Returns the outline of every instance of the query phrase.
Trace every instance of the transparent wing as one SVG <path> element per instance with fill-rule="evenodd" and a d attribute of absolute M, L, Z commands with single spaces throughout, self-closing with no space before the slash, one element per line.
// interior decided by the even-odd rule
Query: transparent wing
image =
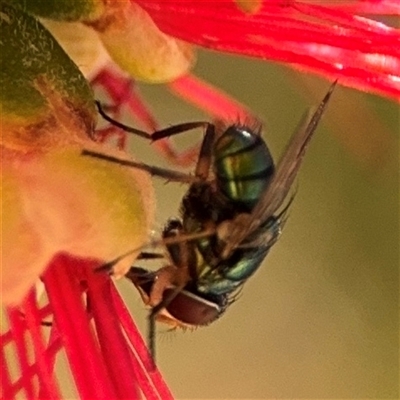
<path fill-rule="evenodd" d="M 241 242 L 253 232 L 265 221 L 274 214 L 281 205 L 287 196 L 300 168 L 306 149 L 321 118 L 325 111 L 337 81 L 335 81 L 331 86 L 316 110 L 312 114 L 312 110 L 308 111 L 302 119 L 300 124 L 293 135 L 279 162 L 269 185 L 250 215 L 245 216 L 241 213 L 237 218 L 232 221 L 229 231 L 229 236 L 226 240 L 224 237 L 220 238 L 226 242 L 226 246 L 221 257 L 227 258 L 235 248 L 239 246 Z"/>

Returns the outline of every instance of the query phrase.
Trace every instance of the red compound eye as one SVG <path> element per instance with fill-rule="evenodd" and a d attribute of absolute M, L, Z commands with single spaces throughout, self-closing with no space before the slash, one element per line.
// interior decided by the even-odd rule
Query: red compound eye
<path fill-rule="evenodd" d="M 208 325 L 215 320 L 225 311 L 225 307 L 221 306 L 214 302 L 205 299 L 197 295 L 185 290 L 183 290 L 176 296 L 166 308 L 171 315 L 179 321 L 189 325 L 200 326 Z M 173 289 L 166 289 L 164 292 L 164 298 L 167 298 L 172 293 Z"/>

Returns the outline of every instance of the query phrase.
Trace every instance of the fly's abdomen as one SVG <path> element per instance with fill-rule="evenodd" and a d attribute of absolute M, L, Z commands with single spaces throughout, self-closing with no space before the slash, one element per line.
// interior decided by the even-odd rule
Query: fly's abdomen
<path fill-rule="evenodd" d="M 221 260 L 217 266 L 212 267 L 203 265 L 202 273 L 199 277 L 199 281 L 197 286 L 199 291 L 204 293 L 216 295 L 229 294 L 244 283 L 247 279 L 257 271 L 272 246 L 279 238 L 281 231 L 281 227 L 279 219 L 272 217 L 260 227 L 259 231 L 243 244 L 243 247 L 237 248 L 231 256 L 225 260 Z"/>
<path fill-rule="evenodd" d="M 200 292 L 210 294 L 217 295 L 228 294 L 232 292 L 244 283 L 260 266 L 270 248 L 264 247 L 264 248 L 241 250 L 237 250 L 232 256 L 232 257 L 222 262 L 217 269 L 212 270 L 199 279 L 197 287 Z"/>
<path fill-rule="evenodd" d="M 217 141 L 215 145 L 214 154 L 214 170 L 216 177 L 218 188 L 228 199 L 242 206 L 249 211 L 253 208 L 264 191 L 274 171 L 274 166 L 272 158 L 268 148 L 257 132 L 252 132 L 249 128 L 233 125 L 227 129 Z"/>

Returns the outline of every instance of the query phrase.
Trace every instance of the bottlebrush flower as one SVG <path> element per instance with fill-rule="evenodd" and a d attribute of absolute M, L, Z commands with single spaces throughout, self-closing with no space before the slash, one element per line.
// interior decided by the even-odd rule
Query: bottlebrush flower
<path fill-rule="evenodd" d="M 121 308 L 112 301 L 105 307 L 104 301 L 110 300 L 107 277 L 89 273 L 101 261 L 139 246 L 145 241 L 151 215 L 145 212 L 150 190 L 144 176 L 93 160 L 78 157 L 81 147 L 94 146 L 91 140 L 95 117 L 92 95 L 84 79 L 50 36 L 35 20 L 6 6 L 12 4 L 40 17 L 71 23 L 84 29 L 90 38 L 90 57 L 78 41 L 71 46 L 86 60 L 77 64 L 88 69 L 87 76 L 93 78 L 113 61 L 132 78 L 155 83 L 167 82 L 173 90 L 207 110 L 232 110 L 241 106 L 187 74 L 195 60 L 195 46 L 289 64 L 300 70 L 316 73 L 345 85 L 398 99 L 400 95 L 399 30 L 358 14 L 399 14 L 398 2 L 387 0 L 344 1 L 340 2 L 283 0 L 259 1 L 136 1 L 105 2 L 101 0 L 42 2 L 19 0 L 2 1 L 1 85 L 2 141 L 2 301 L 9 304 L 19 302 L 46 267 L 50 265 L 43 277 L 55 317 L 49 352 L 45 352 L 39 329 L 41 318 L 49 313 L 36 311 L 32 292 L 23 306 L 25 322 L 14 309 L 9 311 L 11 330 L 1 337 L 3 349 L 12 339 L 16 342 L 22 371 L 26 374 L 13 386 L 11 379 L 2 388 L 5 399 L 16 388 L 24 388 L 28 397 L 34 397 L 36 388 L 29 380 L 38 371 L 44 384 L 38 397 L 59 397 L 50 379 L 54 360 L 54 349 L 63 344 L 70 356 L 81 397 L 90 398 L 98 388 L 104 398 L 138 396 L 138 392 L 131 393 L 111 388 L 114 383 L 106 382 L 103 364 L 99 371 L 85 366 L 79 359 L 79 351 L 96 348 L 105 337 L 121 339 L 122 335 L 105 324 L 104 316 L 117 315 L 122 326 Z M 125 347 L 88 357 L 89 366 L 120 360 L 131 371 Z M 26 328 L 31 332 L 37 361 L 31 369 L 26 357 L 27 345 L 23 338 Z M 84 323 L 94 317 L 99 341 L 92 343 L 93 333 Z M 141 114 L 148 125 L 154 127 L 155 123 L 143 109 Z M 79 329 L 67 331 L 71 324 L 76 327 L 81 323 L 86 336 L 82 339 Z M 88 307 L 86 319 L 81 314 L 83 304 Z M 104 297 L 94 295 L 99 286 Z M 110 90 L 119 82 L 111 80 Z"/>
<path fill-rule="evenodd" d="M 35 18 L 2 2 L 0 6 L 0 42 L 1 166 L 1 243 L 2 247 L 1 278 L 1 302 L 7 305 L 8 329 L 3 320 L 0 338 L 0 354 L 2 370 L 1 398 L 62 398 L 54 370 L 57 355 L 64 351 L 80 398 L 140 398 L 142 392 L 146 398 L 171 398 L 137 331 L 113 287 L 109 276 L 95 271 L 104 261 L 129 251 L 131 255 L 120 262 L 116 273 L 124 274 L 146 240 L 153 213 L 152 193 L 149 176 L 138 171 L 121 168 L 80 156 L 83 147 L 126 157 L 127 155 L 94 142 L 95 109 L 92 91 L 79 70 L 48 32 Z M 44 281 L 46 306 L 39 307 L 33 287 L 40 277 Z M 49 327 L 45 327 L 48 316 L 53 316 Z"/>
<path fill-rule="evenodd" d="M 396 0 L 345 0 L 341 1 L 307 0 L 266 0 L 248 1 L 232 0 L 216 1 L 128 0 L 105 3 L 99 0 L 88 0 L 77 3 L 63 0 L 55 8 L 51 2 L 40 5 L 20 0 L 13 0 L 12 4 L 17 4 L 36 15 L 54 20 L 81 22 L 93 28 L 113 60 L 133 78 L 150 82 L 169 82 L 184 75 L 189 71 L 195 60 L 195 45 L 214 50 L 289 64 L 298 70 L 319 74 L 330 80 L 339 79 L 340 84 L 396 99 L 400 99 L 400 30 L 365 15 L 381 14 L 385 15 L 400 15 L 400 6 Z"/>
<path fill-rule="evenodd" d="M 145 242 L 152 215 L 150 182 L 148 176 L 142 173 L 111 167 L 80 156 L 81 147 L 96 146 L 93 140 L 96 113 L 94 107 L 93 94 L 83 76 L 46 30 L 34 19 L 2 3 L 1 34 L 1 98 L 2 112 L 1 136 L 2 154 L 2 302 L 15 303 L 19 301 L 57 251 L 65 251 L 78 256 L 106 259 L 140 246 Z M 125 263 L 125 269 L 130 265 L 129 258 Z M 144 205 L 150 213 L 143 213 Z M 20 237 L 21 243 L 14 241 Z"/>
<path fill-rule="evenodd" d="M 393 14 L 400 15 L 400 7 L 397 1 L 386 0 L 346 1 L 314 1 L 274 0 L 258 2 L 251 13 L 247 13 L 237 6 L 247 2 L 223 1 L 208 2 L 194 1 L 155 1 L 137 0 L 136 3 L 149 13 L 153 20 L 162 31 L 172 36 L 197 45 L 214 50 L 287 63 L 300 70 L 319 74 L 331 80 L 338 79 L 340 84 L 398 99 L 400 98 L 400 31 L 374 19 L 358 15 L 368 13 Z"/>
<path fill-rule="evenodd" d="M 228 118 L 252 114 L 248 109 L 217 89 L 193 76 L 188 71 L 193 63 L 195 49 L 192 45 L 190 60 L 185 58 L 184 53 L 169 51 L 180 47 L 181 40 L 172 45 L 176 38 L 210 49 L 285 63 L 301 71 L 313 72 L 332 80 L 339 79 L 339 84 L 375 93 L 394 99 L 400 99 L 400 31 L 366 15 L 378 14 L 399 15 L 400 8 L 396 1 L 386 0 L 358 0 L 335 2 L 312 0 L 296 1 L 292 0 L 195 2 L 191 1 L 130 1 L 118 2 L 120 9 L 96 11 L 97 1 L 87 2 L 95 11 L 78 16 L 71 11 L 68 15 L 41 11 L 40 15 L 65 20 L 83 21 L 75 24 L 46 21 L 47 25 L 60 41 L 93 84 L 101 86 L 108 94 L 113 104 L 116 118 L 124 105 L 146 131 L 158 130 L 157 122 L 135 88 L 134 80 L 144 80 L 148 82 L 166 82 L 172 92 L 217 118 Z M 193 158 L 193 148 L 179 156 L 168 140 L 163 140 L 155 144 L 167 158 L 179 165 L 188 165 Z M 133 41 L 121 41 L 120 37 L 129 37 L 132 26 L 144 33 L 145 41 L 138 37 Z M 123 60 L 117 57 L 111 62 L 114 51 L 109 50 L 114 46 L 125 55 Z M 168 74 L 157 72 L 155 65 L 160 66 L 164 62 L 168 67 Z M 101 23 L 113 11 L 114 19 L 107 18 L 109 24 Z M 101 41 L 106 35 L 108 54 Z M 121 72 L 116 63 L 128 74 Z M 95 34 L 101 25 L 102 31 Z"/>
<path fill-rule="evenodd" d="M 336 2 L 318 0 L 220 1 L 215 2 L 185 1 L 133 1 L 127 0 L 116 3 L 88 0 L 75 5 L 65 0 L 56 8 L 50 3 L 39 6 L 31 2 L 14 1 L 37 15 L 52 19 L 44 22 L 92 82 L 103 87 L 113 102 L 116 119 L 120 109 L 125 105 L 147 131 L 155 131 L 158 127 L 155 118 L 134 88 L 134 79 L 149 82 L 165 82 L 173 92 L 217 118 L 228 118 L 252 113 L 246 108 L 215 88 L 188 73 L 195 60 L 195 45 L 215 50 L 285 63 L 301 71 L 316 73 L 332 81 L 338 78 L 339 84 L 375 93 L 394 99 L 400 99 L 400 31 L 366 15 L 373 14 L 399 15 L 400 8 L 395 0 L 352 0 Z M 178 157 L 168 140 L 155 143 L 167 158 L 180 165 L 187 165 L 193 158 L 193 148 Z M 76 21 L 72 23 L 53 22 L 57 21 Z M 127 75 L 118 70 L 117 64 Z"/>

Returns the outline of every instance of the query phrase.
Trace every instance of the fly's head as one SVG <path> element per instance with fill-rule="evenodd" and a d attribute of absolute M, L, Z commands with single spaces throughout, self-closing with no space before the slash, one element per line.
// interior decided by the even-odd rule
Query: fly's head
<path fill-rule="evenodd" d="M 199 293 L 194 289 L 188 286 L 176 294 L 173 298 L 157 315 L 156 319 L 160 322 L 165 323 L 173 328 L 193 329 L 202 326 L 206 326 L 210 324 L 220 317 L 226 310 L 230 302 L 226 295 L 216 295 L 212 296 Z M 133 267 L 126 276 L 135 286 L 138 290 L 145 304 L 151 305 L 151 292 L 154 284 L 158 278 L 156 273 L 149 272 L 145 269 Z M 176 288 L 172 285 L 164 289 L 161 302 L 167 300 Z"/>

